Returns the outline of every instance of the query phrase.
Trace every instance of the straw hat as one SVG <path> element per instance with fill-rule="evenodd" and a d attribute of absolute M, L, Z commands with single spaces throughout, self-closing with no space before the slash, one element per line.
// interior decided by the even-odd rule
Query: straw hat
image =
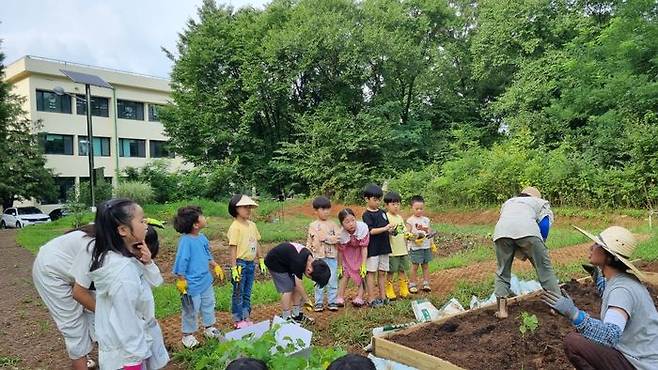
<path fill-rule="evenodd" d="M 525 187 L 521 192 L 521 193 L 526 194 L 532 196 L 532 197 L 541 198 L 541 194 L 537 188 L 529 186 L 530 187 Z"/>
<path fill-rule="evenodd" d="M 242 195 L 242 196 L 238 202 L 237 201 L 236 207 L 249 206 L 258 207 L 258 205 L 253 199 L 246 195 Z"/>
<path fill-rule="evenodd" d="M 609 227 L 596 236 L 578 227 L 573 227 L 588 237 L 614 256 L 632 271 L 640 279 L 645 280 L 646 276 L 638 268 L 634 266 L 630 259 L 637 245 L 637 241 L 631 232 L 625 228 L 618 226 L 613 226 Z"/>

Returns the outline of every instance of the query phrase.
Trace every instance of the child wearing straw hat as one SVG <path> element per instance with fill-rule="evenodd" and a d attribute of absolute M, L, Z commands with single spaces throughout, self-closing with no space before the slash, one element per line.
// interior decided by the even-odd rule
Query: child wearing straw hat
<path fill-rule="evenodd" d="M 591 265 L 583 266 L 591 275 L 596 284 L 602 299 L 600 320 L 590 316 L 585 312 L 578 309 L 572 299 L 563 291 L 562 295 L 552 292 L 545 292 L 542 298 L 545 303 L 562 315 L 571 320 L 578 332 L 567 335 L 564 341 L 565 352 L 570 362 L 578 369 L 637 369 L 641 370 L 658 369 L 658 313 L 649 292 L 640 281 L 645 276 L 630 260 L 637 243 L 632 233 L 623 227 L 613 226 L 606 229 L 596 236 L 580 228 L 575 228 L 594 241 L 589 258 Z"/>

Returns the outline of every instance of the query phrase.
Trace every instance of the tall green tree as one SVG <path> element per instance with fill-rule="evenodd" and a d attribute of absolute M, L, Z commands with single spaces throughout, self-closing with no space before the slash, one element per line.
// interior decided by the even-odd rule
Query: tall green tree
<path fill-rule="evenodd" d="M 4 53 L 0 52 L 0 198 L 3 208 L 12 207 L 14 200 L 34 198 L 40 200 L 54 195 L 55 187 L 52 177 L 52 171 L 45 168 L 46 161 L 40 148 L 35 130 L 37 123 L 30 121 L 22 107 L 24 98 L 11 93 L 11 85 L 4 81 L 5 68 L 4 63 Z"/>

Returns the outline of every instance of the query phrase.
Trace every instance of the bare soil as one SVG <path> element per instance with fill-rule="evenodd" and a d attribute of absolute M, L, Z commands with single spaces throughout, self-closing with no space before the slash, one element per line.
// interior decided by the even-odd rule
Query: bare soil
<path fill-rule="evenodd" d="M 412 332 L 390 337 L 392 341 L 446 360 L 466 369 L 573 369 L 564 354 L 562 345 L 564 337 L 574 330 L 569 321 L 551 313 L 547 306 L 536 297 L 510 306 L 510 319 L 500 320 L 494 318 L 494 308 L 479 310 L 473 313 L 457 317 L 440 324 L 430 324 Z M 580 284 L 574 280 L 564 286 L 580 308 L 597 317 L 600 312 L 600 299 L 593 284 Z M 521 335 L 519 329 L 521 322 L 520 316 L 523 311 L 536 315 L 539 321 L 539 327 L 534 333 L 526 334 L 525 340 Z M 656 304 L 656 288 L 649 287 Z M 658 267 L 654 262 L 654 268 Z"/>

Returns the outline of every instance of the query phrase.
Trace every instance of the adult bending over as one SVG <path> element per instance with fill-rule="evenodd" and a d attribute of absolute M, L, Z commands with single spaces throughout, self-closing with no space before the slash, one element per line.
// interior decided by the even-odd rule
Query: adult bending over
<path fill-rule="evenodd" d="M 515 256 L 525 259 L 529 259 L 537 273 L 539 281 L 544 289 L 560 295 L 558 280 L 552 266 L 545 243 L 553 217 L 549 202 L 541 198 L 540 192 L 535 187 L 525 187 L 519 195 L 508 200 L 502 205 L 499 220 L 496 225 L 493 237 L 497 261 L 497 268 L 495 276 L 495 287 L 494 292 L 497 298 L 498 309 L 495 315 L 499 318 L 508 318 L 506 298 L 513 295 L 510 286 L 512 264 Z"/>
<path fill-rule="evenodd" d="M 564 316 L 571 320 L 578 332 L 567 335 L 564 341 L 565 352 L 570 362 L 578 369 L 612 369 L 616 370 L 633 369 L 645 370 L 658 369 L 658 315 L 652 299 L 646 288 L 637 278 L 643 279 L 644 275 L 629 261 L 636 247 L 636 241 L 631 232 L 622 227 L 612 226 L 595 236 L 581 229 L 577 229 L 594 241 L 589 258 L 591 265 L 582 266 L 591 274 L 602 300 L 600 320 L 593 318 L 576 307 L 572 299 L 563 292 L 563 297 L 550 291 L 544 294 L 543 299 L 548 305 Z"/>

